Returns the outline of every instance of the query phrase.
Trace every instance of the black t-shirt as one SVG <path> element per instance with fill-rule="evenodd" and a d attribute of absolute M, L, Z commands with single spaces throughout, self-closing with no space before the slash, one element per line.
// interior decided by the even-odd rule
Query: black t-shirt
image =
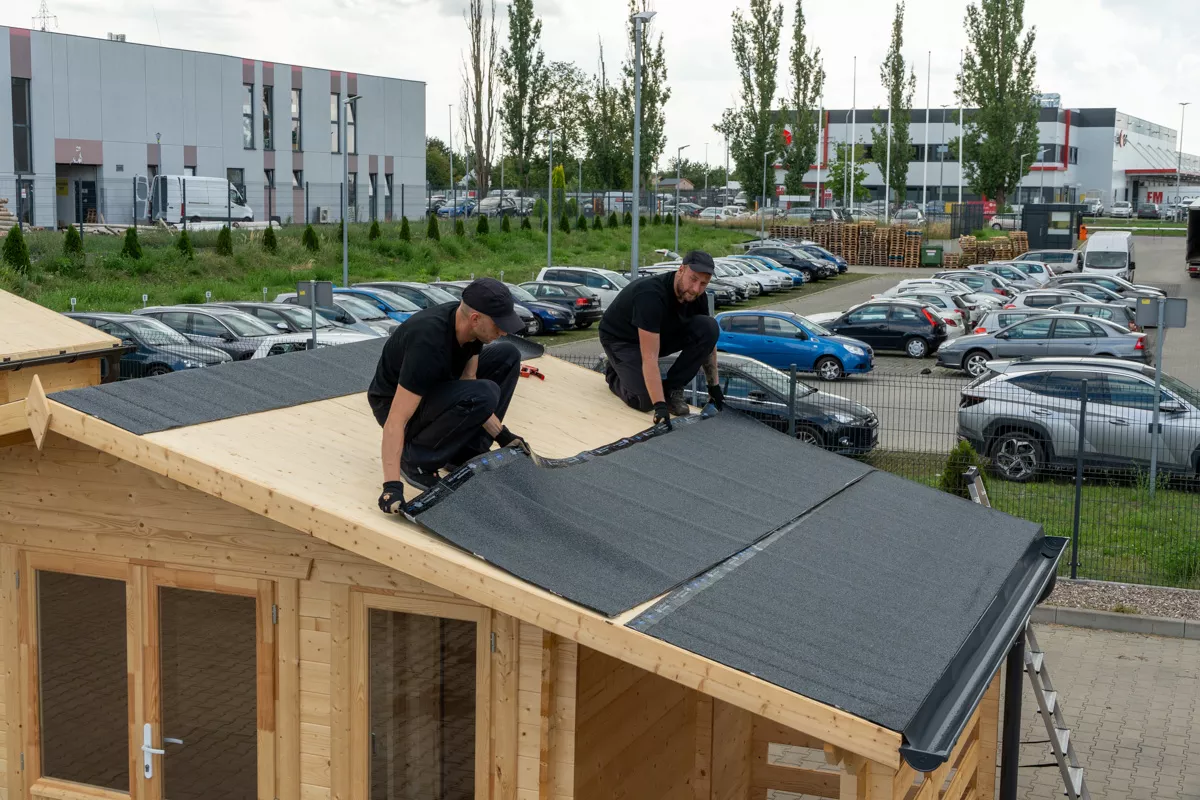
<path fill-rule="evenodd" d="M 482 351 L 482 342 L 474 341 L 459 346 L 455 332 L 454 318 L 459 305 L 457 301 L 424 309 L 393 330 L 383 348 L 374 377 L 368 390 L 368 398 L 373 406 L 392 403 L 398 385 L 419 396 L 425 396 L 439 384 L 460 378 L 467 362 Z"/>
<path fill-rule="evenodd" d="M 638 343 L 638 329 L 659 334 L 665 340 L 673 340 L 682 336 L 687 322 L 692 316 L 709 315 L 707 297 L 703 295 L 689 303 L 682 303 L 677 299 L 674 289 L 675 272 L 664 273 L 638 278 L 621 291 L 605 312 L 599 327 L 600 336 L 611 340 Z"/>

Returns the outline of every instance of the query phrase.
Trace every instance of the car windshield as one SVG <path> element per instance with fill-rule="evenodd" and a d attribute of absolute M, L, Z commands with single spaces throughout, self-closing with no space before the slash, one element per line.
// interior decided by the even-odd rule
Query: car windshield
<path fill-rule="evenodd" d="M 376 306 L 358 297 L 343 295 L 335 296 L 335 304 L 349 312 L 361 321 L 367 321 L 387 319 L 386 314 L 382 313 Z"/>
<path fill-rule="evenodd" d="M 807 318 L 797 314 L 792 314 L 791 318 L 805 328 L 812 334 L 820 336 L 830 336 L 834 335 L 833 333 L 819 324 L 810 320 Z"/>
<path fill-rule="evenodd" d="M 135 320 L 122 320 L 120 324 L 127 328 L 141 341 L 146 344 L 158 346 L 169 345 L 189 345 L 189 340 L 179 333 L 158 320 L 150 318 L 139 318 Z"/>
<path fill-rule="evenodd" d="M 273 309 L 286 318 L 296 327 L 302 329 L 310 329 L 312 326 L 312 314 L 308 309 L 294 308 L 290 307 L 286 309 L 281 308 L 277 309 Z M 335 327 L 332 323 L 317 313 L 316 318 L 316 328 L 331 328 Z"/>
<path fill-rule="evenodd" d="M 755 363 L 752 370 L 747 376 L 762 384 L 780 397 L 786 399 L 789 395 L 789 388 L 790 376 L 786 373 L 763 364 Z M 815 388 L 797 379 L 795 383 L 796 387 L 796 397 L 802 397 L 817 392 Z M 731 373 L 736 374 L 732 368 Z"/>
<path fill-rule="evenodd" d="M 1127 208 L 1131 207 L 1129 202 L 1123 201 L 1118 201 L 1114 204 L 1114 208 Z"/>
<path fill-rule="evenodd" d="M 280 334 L 279 330 L 256 318 L 242 312 L 217 314 L 221 321 L 237 335 L 250 338 Z"/>
<path fill-rule="evenodd" d="M 1124 269 L 1127 264 L 1127 253 L 1120 251 L 1089 250 L 1086 254 L 1086 264 L 1088 267 L 1105 269 Z"/>
<path fill-rule="evenodd" d="M 1182 398 L 1195 407 L 1200 408 L 1200 391 L 1176 378 L 1165 374 L 1162 374 L 1162 384 L 1163 388 Z"/>
<path fill-rule="evenodd" d="M 629 281 L 627 277 L 617 272 L 604 272 L 603 275 L 610 281 L 620 289 L 622 289 L 629 285 Z"/>
<path fill-rule="evenodd" d="M 388 305 L 395 311 L 415 313 L 421 309 L 414 303 L 388 290 L 382 289 L 374 289 L 370 291 L 374 296 Z"/>
<path fill-rule="evenodd" d="M 511 284 L 505 284 L 514 300 L 520 302 L 537 302 L 537 299 L 532 294 L 522 287 Z"/>
<path fill-rule="evenodd" d="M 442 303 L 457 302 L 458 300 L 455 296 L 440 288 L 433 286 L 423 286 L 419 288 L 425 296 L 437 303 Z"/>

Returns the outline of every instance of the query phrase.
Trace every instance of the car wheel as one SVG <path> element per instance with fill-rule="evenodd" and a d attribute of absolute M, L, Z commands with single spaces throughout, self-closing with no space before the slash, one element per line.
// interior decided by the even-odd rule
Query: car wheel
<path fill-rule="evenodd" d="M 171 373 L 173 370 L 168 366 L 161 364 L 154 364 L 147 369 L 147 376 L 154 377 Z"/>
<path fill-rule="evenodd" d="M 542 331 L 542 324 L 540 318 L 535 315 L 531 321 L 526 325 L 525 335 L 530 336 L 539 335 Z"/>
<path fill-rule="evenodd" d="M 1007 480 L 1015 482 L 1027 482 L 1035 479 L 1043 465 L 1042 445 L 1034 438 L 1025 432 L 1010 432 L 998 436 L 992 446 L 990 455 L 993 471 Z"/>
<path fill-rule="evenodd" d="M 972 350 L 964 358 L 962 364 L 965 372 L 972 377 L 978 377 L 984 373 L 987 369 L 987 363 L 991 358 L 985 351 L 979 350 Z"/>
<path fill-rule="evenodd" d="M 801 271 L 805 284 L 812 283 L 814 280 L 814 274 L 811 270 L 805 269 Z"/>
<path fill-rule="evenodd" d="M 202 220 L 197 216 L 193 216 L 188 219 L 189 222 L 194 223 L 198 223 Z"/>
<path fill-rule="evenodd" d="M 593 323 L 591 320 L 586 322 L 576 323 L 576 328 L 581 330 L 589 328 Z"/>
<path fill-rule="evenodd" d="M 929 350 L 929 345 L 923 338 L 916 336 L 909 338 L 905 343 L 904 350 L 909 357 L 917 359 L 927 357 Z"/>
<path fill-rule="evenodd" d="M 796 436 L 797 440 L 803 443 L 819 447 L 824 447 L 824 438 L 821 432 L 817 429 L 811 426 L 805 425 L 798 425 L 796 431 Z"/>
<path fill-rule="evenodd" d="M 826 356 L 821 358 L 815 363 L 814 370 L 821 379 L 825 381 L 836 381 L 845 376 L 841 362 L 836 358 L 832 356 Z"/>
<path fill-rule="evenodd" d="M 991 226 L 994 230 L 1002 230 L 1002 226 L 1000 224 L 996 223 Z"/>

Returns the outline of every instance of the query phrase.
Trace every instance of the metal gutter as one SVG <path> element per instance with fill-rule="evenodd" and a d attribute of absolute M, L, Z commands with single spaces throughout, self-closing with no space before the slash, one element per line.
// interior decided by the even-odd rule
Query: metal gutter
<path fill-rule="evenodd" d="M 1033 541 L 1011 572 L 995 598 L 953 658 L 924 701 L 902 732 L 904 740 L 899 751 L 905 762 L 918 771 L 927 772 L 934 770 L 945 762 L 1013 644 L 1022 634 L 1034 607 L 1048 595 L 1056 577 L 1057 566 L 1069 539 L 1043 536 Z"/>

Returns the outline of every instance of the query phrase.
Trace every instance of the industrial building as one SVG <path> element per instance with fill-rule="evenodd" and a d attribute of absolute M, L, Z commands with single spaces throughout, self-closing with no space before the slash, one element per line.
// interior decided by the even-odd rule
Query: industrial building
<path fill-rule="evenodd" d="M 120 224 L 150 219 L 154 207 L 147 188 L 156 174 L 225 177 L 239 190 L 258 220 L 339 219 L 343 158 L 339 129 L 344 121 L 348 157 L 350 213 L 353 219 L 386 219 L 402 212 L 418 216 L 425 204 L 425 84 L 421 82 L 138 44 L 115 35 L 102 39 L 0 26 L 0 198 L 28 224 L 49 227 L 83 220 Z"/>
<path fill-rule="evenodd" d="M 1068 108 L 1061 105 L 1057 95 L 1044 95 L 1039 114 L 1039 152 L 1030 153 L 1025 160 L 1030 170 L 1020 183 L 1012 203 L 1073 202 L 1099 198 L 1107 209 L 1116 201 L 1172 203 L 1180 196 L 1200 196 L 1200 156 L 1178 152 L 1178 130 L 1150 122 L 1114 108 Z M 912 109 L 909 132 L 911 141 L 906 200 L 920 202 L 923 184 L 928 201 L 957 201 L 960 176 L 957 148 L 948 147 L 959 138 L 958 108 Z M 820 140 L 822 193 L 828 202 L 842 203 L 843 186 L 826 187 L 825 165 L 836 156 L 836 147 L 852 139 L 866 146 L 865 183 L 875 200 L 884 197 L 883 171 L 874 161 L 883 162 L 887 154 L 872 152 L 872 127 L 887 124 L 887 109 L 832 109 L 825 111 L 825 132 Z M 805 183 L 815 187 L 819 175 L 815 166 L 806 174 Z M 964 184 L 963 200 L 981 199 Z M 775 183 L 782 186 L 784 173 L 777 166 Z M 965 109 L 964 116 L 969 122 L 976 109 Z"/>

